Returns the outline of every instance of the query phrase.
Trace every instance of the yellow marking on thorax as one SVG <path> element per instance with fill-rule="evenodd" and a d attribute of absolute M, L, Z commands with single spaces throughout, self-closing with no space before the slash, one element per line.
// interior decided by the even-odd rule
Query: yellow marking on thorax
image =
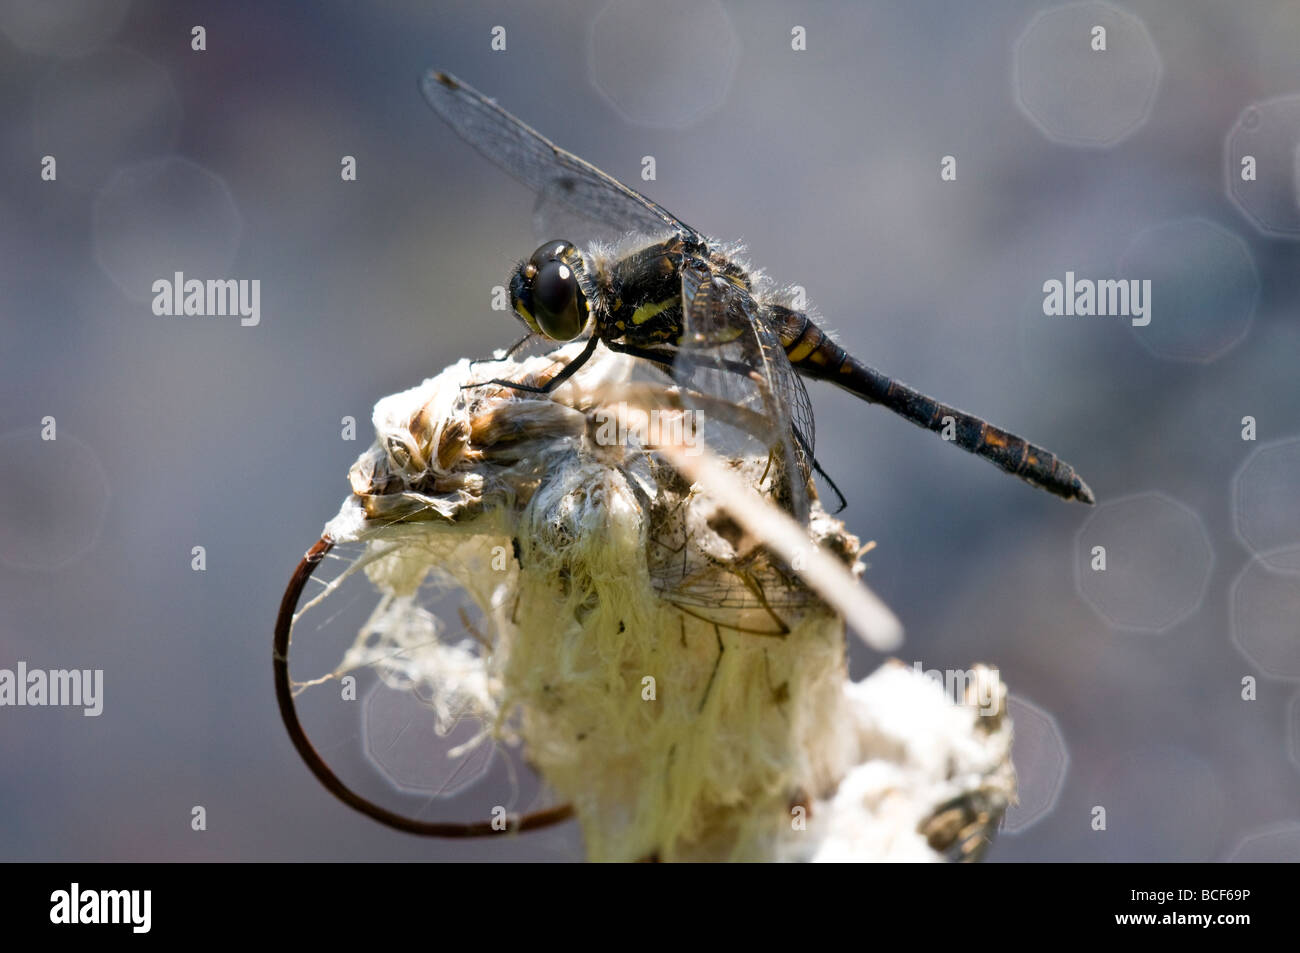
<path fill-rule="evenodd" d="M 675 306 L 680 299 L 675 296 L 660 302 L 643 304 L 634 311 L 631 320 L 634 325 L 640 325 L 661 312 Z"/>

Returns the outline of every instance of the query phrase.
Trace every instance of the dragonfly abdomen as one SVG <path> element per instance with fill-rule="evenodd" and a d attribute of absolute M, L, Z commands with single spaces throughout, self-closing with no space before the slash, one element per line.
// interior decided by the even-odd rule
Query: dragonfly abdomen
<path fill-rule="evenodd" d="M 768 313 L 779 334 L 781 342 L 792 365 L 801 375 L 814 379 L 830 381 L 853 392 L 871 402 L 884 402 L 891 379 L 856 361 L 805 314 L 779 306 L 771 306 Z"/>
<path fill-rule="evenodd" d="M 787 354 L 796 370 L 807 377 L 829 381 L 872 403 L 878 403 L 914 423 L 991 462 L 999 468 L 1060 497 L 1094 503 L 1093 493 L 1069 464 L 1043 448 L 965 412 L 930 397 L 858 361 L 837 344 L 807 316 L 779 307 L 771 309 Z"/>

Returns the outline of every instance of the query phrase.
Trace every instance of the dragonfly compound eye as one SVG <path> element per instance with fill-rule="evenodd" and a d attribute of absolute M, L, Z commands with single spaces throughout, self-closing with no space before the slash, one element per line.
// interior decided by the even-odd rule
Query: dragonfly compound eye
<path fill-rule="evenodd" d="M 555 340 L 566 341 L 577 337 L 586 322 L 585 303 L 574 269 L 562 261 L 551 260 L 540 265 L 532 284 L 533 313 L 542 333 Z"/>

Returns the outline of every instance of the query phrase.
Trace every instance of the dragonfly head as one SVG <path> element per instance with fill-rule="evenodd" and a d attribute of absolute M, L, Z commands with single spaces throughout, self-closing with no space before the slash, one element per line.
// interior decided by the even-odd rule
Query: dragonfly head
<path fill-rule="evenodd" d="M 586 272 L 582 256 L 571 242 L 556 239 L 539 247 L 530 258 L 515 270 L 510 283 L 511 304 L 514 310 L 531 330 L 553 340 L 568 341 L 577 337 L 586 325 L 591 312 L 591 304 L 585 285 Z"/>

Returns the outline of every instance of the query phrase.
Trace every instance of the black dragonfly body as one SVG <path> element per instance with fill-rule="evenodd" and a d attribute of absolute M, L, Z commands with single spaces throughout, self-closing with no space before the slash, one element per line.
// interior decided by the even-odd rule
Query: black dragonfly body
<path fill-rule="evenodd" d="M 815 444 L 811 405 L 800 377 L 828 381 L 868 401 L 883 406 L 1030 483 L 1068 500 L 1094 503 L 1093 494 L 1072 467 L 1047 450 L 894 380 L 851 356 L 804 313 L 758 293 L 745 266 L 650 199 L 559 147 L 476 91 L 445 73 L 431 71 L 422 79 L 422 92 L 432 108 L 475 148 L 551 202 L 562 204 L 597 222 L 649 238 L 649 243 L 611 260 L 585 253 L 568 240 L 548 241 L 516 269 L 509 283 L 512 307 L 532 332 L 556 341 L 571 341 L 590 326 L 588 344 L 576 358 L 541 386 L 498 380 L 516 389 L 549 392 L 573 375 L 601 344 L 669 369 L 680 384 L 748 405 L 773 426 L 764 442 L 784 463 L 788 504 L 796 517 L 807 517 L 806 491 Z"/>

